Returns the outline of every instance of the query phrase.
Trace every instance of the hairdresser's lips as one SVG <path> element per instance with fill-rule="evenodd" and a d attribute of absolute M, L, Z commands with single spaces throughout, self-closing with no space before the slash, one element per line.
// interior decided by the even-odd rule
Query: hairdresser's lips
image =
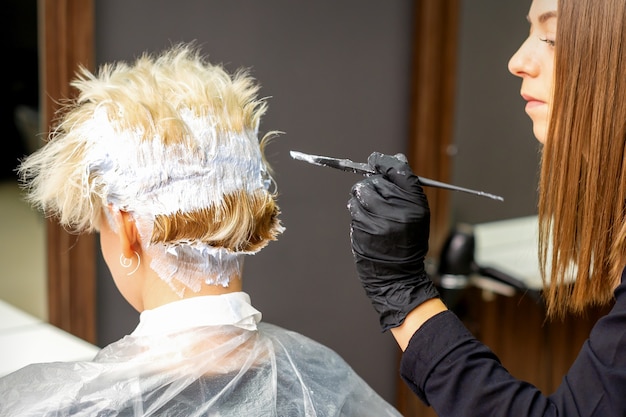
<path fill-rule="evenodd" d="M 522 94 L 522 98 L 527 102 L 525 109 L 526 113 L 530 114 L 536 112 L 537 110 L 544 109 L 547 104 L 546 102 L 525 94 Z"/>

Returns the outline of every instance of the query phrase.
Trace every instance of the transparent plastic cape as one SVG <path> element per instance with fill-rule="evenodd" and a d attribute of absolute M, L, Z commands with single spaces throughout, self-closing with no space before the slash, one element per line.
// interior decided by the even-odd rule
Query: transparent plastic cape
<path fill-rule="evenodd" d="M 216 417 L 287 416 L 315 416 L 402 417 L 399 413 L 360 378 L 340 356 L 326 347 L 300 334 L 261 321 L 253 330 L 235 325 L 205 325 L 162 332 L 127 336 L 101 350 L 92 362 L 60 362 L 30 365 L 0 379 L 0 416 L 100 416 L 212 416 Z"/>

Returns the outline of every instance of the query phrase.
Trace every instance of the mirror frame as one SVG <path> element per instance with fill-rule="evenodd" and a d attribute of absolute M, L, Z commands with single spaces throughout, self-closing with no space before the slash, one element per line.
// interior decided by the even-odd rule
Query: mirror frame
<path fill-rule="evenodd" d="M 58 108 L 58 103 L 75 93 L 70 86 L 70 81 L 80 65 L 92 70 L 94 65 L 94 0 L 37 0 L 40 74 L 40 102 L 42 126 L 51 126 Z M 52 324 L 91 343 L 96 343 L 96 304 L 95 300 L 96 274 L 96 253 L 95 234 L 72 235 L 63 230 L 53 218 L 46 221 L 46 239 L 48 299 L 48 320 Z"/>
<path fill-rule="evenodd" d="M 449 183 L 451 176 L 451 156 L 448 151 L 453 142 L 455 90 L 456 86 L 457 42 L 460 10 L 460 0 L 414 0 L 414 26 L 412 60 L 410 126 L 408 142 L 407 157 L 412 167 L 419 167 L 419 175 Z M 430 249 L 429 256 L 437 259 L 441 248 L 450 230 L 449 203 L 449 191 L 432 188 L 425 188 L 431 211 Z M 436 413 L 420 401 L 398 375 L 395 405 L 403 416 L 436 417 Z M 401 356 L 400 352 L 397 359 L 399 364 Z"/>
<path fill-rule="evenodd" d="M 452 155 L 448 152 L 454 139 L 455 99 L 458 32 L 460 9 L 460 0 L 414 0 L 414 24 L 411 78 L 410 126 L 407 149 L 407 157 L 412 167 L 419 167 L 419 175 L 445 182 L 451 182 Z M 449 191 L 431 187 L 425 189 L 431 212 L 430 249 L 429 256 L 437 258 L 439 250 L 442 246 L 450 230 L 449 205 Z"/>

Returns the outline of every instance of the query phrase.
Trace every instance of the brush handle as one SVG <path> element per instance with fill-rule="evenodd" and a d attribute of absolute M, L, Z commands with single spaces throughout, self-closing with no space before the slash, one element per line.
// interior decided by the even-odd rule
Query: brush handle
<path fill-rule="evenodd" d="M 421 185 L 450 190 L 460 191 L 481 196 L 501 201 L 504 201 L 503 197 L 480 191 L 465 188 L 441 182 L 418 176 L 419 181 Z"/>
<path fill-rule="evenodd" d="M 320 166 L 326 166 L 348 172 L 358 173 L 364 175 L 371 175 L 377 172 L 367 163 L 361 163 L 346 159 L 306 154 L 301 152 L 293 151 L 289 151 L 292 158 Z M 473 190 L 437 181 L 422 177 L 418 177 L 420 185 L 464 192 L 497 200 L 503 201 L 503 197 L 479 191 Z"/>

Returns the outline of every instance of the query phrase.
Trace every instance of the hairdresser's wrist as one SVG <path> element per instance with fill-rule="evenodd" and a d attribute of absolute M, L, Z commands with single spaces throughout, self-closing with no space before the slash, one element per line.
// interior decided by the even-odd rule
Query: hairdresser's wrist
<path fill-rule="evenodd" d="M 413 335 L 427 320 L 440 313 L 447 310 L 447 308 L 440 298 L 432 298 L 421 304 L 410 312 L 400 326 L 390 329 L 390 330 L 403 352 L 404 351 Z"/>

